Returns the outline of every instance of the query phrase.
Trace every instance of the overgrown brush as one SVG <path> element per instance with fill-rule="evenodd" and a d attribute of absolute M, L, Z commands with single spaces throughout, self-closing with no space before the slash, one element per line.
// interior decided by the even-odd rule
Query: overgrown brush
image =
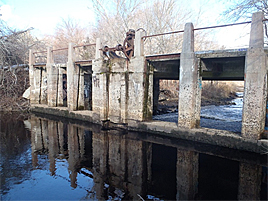
<path fill-rule="evenodd" d="M 236 93 L 238 89 L 238 86 L 236 82 L 211 81 L 203 81 L 202 84 L 202 93 L 201 104 L 204 105 L 208 105 L 215 104 L 213 105 L 231 104 L 231 100 L 236 97 Z M 178 99 L 179 81 L 180 80 L 160 80 L 160 98 L 158 99 Z"/>
<path fill-rule="evenodd" d="M 29 107 L 29 102 L 28 100 L 23 98 L 22 96 L 24 92 L 29 86 L 29 75 L 28 70 L 23 67 L 16 67 L 18 68 L 0 69 L 0 111 L 24 111 L 22 112 L 28 111 Z"/>
<path fill-rule="evenodd" d="M 237 86 L 233 83 L 227 82 L 208 81 L 202 83 L 202 93 L 201 104 L 204 105 L 212 104 L 217 105 L 226 104 L 230 104 L 230 101 L 234 98 L 236 97 Z"/>

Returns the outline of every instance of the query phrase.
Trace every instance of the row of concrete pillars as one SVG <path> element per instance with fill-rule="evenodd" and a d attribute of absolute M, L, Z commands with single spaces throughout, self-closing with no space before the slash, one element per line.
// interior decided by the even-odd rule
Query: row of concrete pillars
<path fill-rule="evenodd" d="M 152 119 L 153 107 L 153 68 L 146 60 L 144 53 L 143 31 L 138 31 L 135 37 L 134 48 L 134 56 L 129 60 L 124 58 L 106 59 L 102 56 L 100 50 L 102 46 L 99 38 L 96 42 L 96 56 L 92 63 L 92 117 L 95 122 L 105 121 L 109 120 L 115 123 L 127 123 L 131 121 L 143 121 Z M 249 47 L 246 55 L 244 97 L 242 125 L 242 136 L 247 138 L 256 140 L 263 131 L 265 124 L 267 85 L 267 71 L 266 56 L 264 49 L 263 13 L 259 12 L 253 14 L 251 27 Z M 194 50 L 194 28 L 192 23 L 186 23 L 183 38 L 183 46 L 180 58 L 179 92 L 178 115 L 178 127 L 191 129 L 199 126 L 201 105 L 201 87 L 202 78 L 200 74 Z M 66 66 L 67 82 L 67 96 L 68 110 L 73 111 L 83 108 L 84 96 L 83 87 L 83 74 L 78 65 L 75 64 L 75 58 L 73 44 L 70 44 L 68 51 L 68 61 Z M 60 77 L 63 72 L 60 68 L 53 64 L 51 48 L 48 50 L 46 69 L 47 73 L 47 104 L 52 107 L 61 106 L 62 82 Z M 30 52 L 30 73 L 31 95 L 31 103 L 45 103 L 42 90 L 36 94 L 36 85 L 42 88 L 43 73 L 35 73 L 39 70 L 33 67 L 33 56 Z"/>
<path fill-rule="evenodd" d="M 55 64 L 53 58 L 53 52 L 51 47 L 47 47 L 47 64 L 36 64 L 34 60 L 35 56 L 33 52 L 30 49 L 29 68 L 31 91 L 30 100 L 31 104 L 46 104 L 50 107 L 58 107 L 67 106 L 69 110 L 73 111 L 75 110 L 92 109 L 92 99 L 91 101 L 92 93 L 91 85 L 92 77 L 92 70 L 91 66 L 83 68 L 81 68 L 80 64 L 75 64 L 74 56 L 73 57 L 69 56 L 67 64 Z M 74 55 L 74 50 L 73 44 L 70 44 L 69 51 L 71 54 L 68 55 Z"/>

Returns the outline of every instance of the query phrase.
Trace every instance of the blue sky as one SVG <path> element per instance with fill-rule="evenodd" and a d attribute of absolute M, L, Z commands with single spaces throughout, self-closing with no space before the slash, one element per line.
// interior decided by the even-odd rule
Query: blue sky
<path fill-rule="evenodd" d="M 33 32 L 38 35 L 45 34 L 52 34 L 57 23 L 61 22 L 62 18 L 66 19 L 68 17 L 76 19 L 84 23 L 94 22 L 94 15 L 91 4 L 90 0 L 0 0 L 0 2 L 2 18 L 7 21 L 8 25 L 18 29 L 25 29 L 31 27 L 35 28 Z"/>
<path fill-rule="evenodd" d="M 34 27 L 34 29 L 31 33 L 39 37 L 45 34 L 53 34 L 56 25 L 62 21 L 62 18 L 66 19 L 69 17 L 80 21 L 82 25 L 91 25 L 95 22 L 93 7 L 90 0 L 0 0 L 0 4 L 1 8 L 0 12 L 3 16 L 1 18 L 7 22 L 9 26 L 20 30 L 29 28 L 30 27 Z M 198 11 L 199 7 L 202 7 L 204 15 L 202 15 L 202 26 L 212 26 L 226 23 L 219 20 L 220 18 L 220 14 L 228 4 L 229 1 L 215 0 L 184 0 L 191 8 Z M 228 48 L 235 47 L 242 47 L 248 43 L 248 37 L 242 37 L 249 30 L 249 26 L 247 27 L 236 26 L 217 30 L 214 40 L 218 40 L 220 44 L 224 44 Z"/>

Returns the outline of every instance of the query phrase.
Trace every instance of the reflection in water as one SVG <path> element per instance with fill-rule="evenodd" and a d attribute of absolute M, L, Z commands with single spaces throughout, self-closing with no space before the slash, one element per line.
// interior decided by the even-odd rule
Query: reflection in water
<path fill-rule="evenodd" d="M 266 162 L 260 162 L 263 157 L 244 157 L 236 156 L 230 160 L 226 154 L 221 157 L 213 156 L 210 151 L 204 151 L 204 145 L 167 138 L 156 137 L 140 133 L 125 133 L 115 130 L 103 130 L 95 124 L 89 127 L 79 124 L 65 123 L 32 116 L 30 120 L 24 123 L 31 125 L 30 132 L 24 128 L 22 122 L 1 123 L 1 195 L 4 200 L 14 200 L 18 199 L 29 200 L 45 200 L 49 199 L 58 200 L 78 200 L 91 199 L 104 200 L 140 200 L 144 199 L 183 200 L 226 200 L 245 199 L 249 200 L 267 199 L 267 168 L 262 165 Z"/>

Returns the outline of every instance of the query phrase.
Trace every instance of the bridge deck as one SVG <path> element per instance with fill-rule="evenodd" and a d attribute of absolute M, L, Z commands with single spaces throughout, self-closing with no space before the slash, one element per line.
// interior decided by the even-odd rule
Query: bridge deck
<path fill-rule="evenodd" d="M 198 64 L 201 69 L 201 73 L 203 80 L 244 80 L 245 57 L 246 55 L 247 49 L 243 48 L 243 49 L 218 50 L 204 51 L 194 52 L 198 60 Z M 154 74 L 156 78 L 163 79 L 172 79 L 176 80 L 179 79 L 180 52 L 175 54 L 155 55 L 146 56 L 146 60 L 154 67 Z"/>

